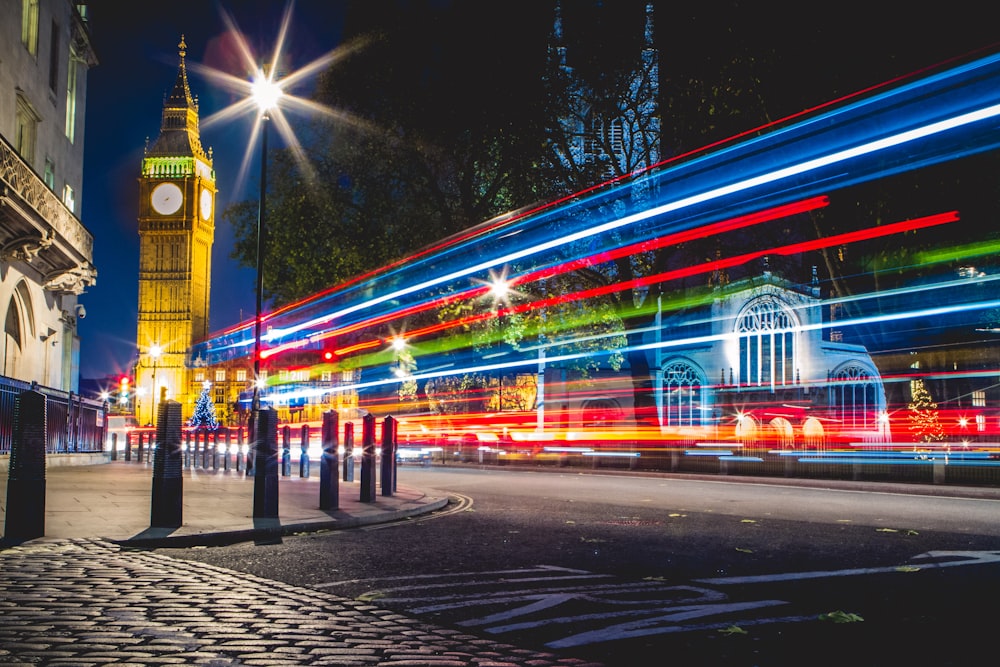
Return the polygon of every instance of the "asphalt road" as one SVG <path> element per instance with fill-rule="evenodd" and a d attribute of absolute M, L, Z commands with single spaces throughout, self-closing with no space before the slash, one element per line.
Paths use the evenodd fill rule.
<path fill-rule="evenodd" d="M 414 487 L 447 491 L 453 503 L 434 515 L 380 527 L 289 537 L 280 543 L 163 552 L 375 604 L 511 644 L 620 665 L 968 665 L 994 646 L 991 609 L 1000 586 L 1000 499 L 950 496 L 948 489 L 913 487 L 910 493 L 885 492 L 872 485 L 827 485 L 759 484 L 737 479 L 714 480 L 498 470 L 402 467 L 399 478 Z"/>

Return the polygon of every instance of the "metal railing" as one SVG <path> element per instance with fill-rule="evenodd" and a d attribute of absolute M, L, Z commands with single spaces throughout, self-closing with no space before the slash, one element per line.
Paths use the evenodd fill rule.
<path fill-rule="evenodd" d="M 106 408 L 103 402 L 83 397 L 74 393 L 46 387 L 0 375 L 0 455 L 10 454 L 13 440 L 14 414 L 18 396 L 24 391 L 32 390 L 42 393 L 46 398 L 47 453 L 89 453 L 102 451 L 106 426 Z"/>

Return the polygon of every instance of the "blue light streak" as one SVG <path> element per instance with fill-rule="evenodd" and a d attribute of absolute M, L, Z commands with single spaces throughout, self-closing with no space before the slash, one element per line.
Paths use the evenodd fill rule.
<path fill-rule="evenodd" d="M 561 262 L 592 255 L 594 239 L 602 249 L 654 238 L 663 234 L 692 228 L 743 212 L 782 204 L 796 199 L 1000 147 L 1000 55 L 995 55 L 878 94 L 704 156 L 643 176 L 649 192 L 666 192 L 670 198 L 648 208 L 609 218 L 606 212 L 614 202 L 630 206 L 631 184 L 618 185 L 560 207 L 500 226 L 491 231 L 357 284 L 299 305 L 275 317 L 264 341 L 275 343 L 309 337 L 336 327 L 364 322 L 369 312 L 391 313 L 429 301 L 439 293 L 467 288 L 471 278 L 486 279 L 486 271 L 521 262 L 525 271 L 551 262 L 550 254 L 559 250 Z M 252 342 L 249 326 L 194 346 L 191 353 L 211 363 L 245 353 Z M 512 365 L 471 366 L 451 373 L 498 370 Z M 612 242 L 610 233 L 628 229 L 631 236 Z M 355 389 L 393 383 L 389 380 L 357 385 Z"/>

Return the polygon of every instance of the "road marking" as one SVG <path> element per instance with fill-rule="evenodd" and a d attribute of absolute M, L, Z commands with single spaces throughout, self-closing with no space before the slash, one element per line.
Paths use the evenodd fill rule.
<path fill-rule="evenodd" d="M 539 565 L 531 568 L 523 568 L 472 572 L 438 573 L 418 575 L 403 575 L 387 577 L 345 580 L 315 584 L 311 586 L 315 588 L 321 588 L 352 584 L 399 580 L 432 579 L 455 578 L 475 576 L 518 574 L 526 573 L 531 574 L 545 572 L 553 572 L 572 573 L 582 575 L 592 575 L 588 571 L 548 565 Z"/>
<path fill-rule="evenodd" d="M 901 572 L 900 568 L 906 566 L 891 566 L 872 568 L 857 568 L 837 570 L 785 573 L 700 579 L 694 580 L 700 583 L 715 585 L 724 585 L 765 583 L 834 577 L 892 573 Z M 1000 562 L 1000 551 L 933 551 L 915 556 L 912 560 L 950 558 L 955 560 L 919 563 L 920 568 L 937 568 L 985 564 Z"/>
<path fill-rule="evenodd" d="M 447 492 L 449 497 L 449 503 L 442 509 L 430 513 L 409 518 L 405 520 L 386 523 L 382 523 L 359 527 L 358 530 L 364 532 L 396 527 L 402 525 L 407 525 L 441 518 L 456 513 L 466 511 L 473 506 L 473 498 L 465 495 L 452 492 Z"/>
<path fill-rule="evenodd" d="M 454 613 L 454 624 L 494 635 L 538 631 L 545 632 L 542 640 L 547 648 L 557 649 L 674 633 L 722 630 L 735 624 L 743 628 L 784 623 L 817 622 L 819 614 L 768 616 L 766 611 L 793 603 L 780 599 L 735 600 L 718 588 L 732 585 L 765 584 L 799 580 L 908 572 L 915 570 L 1000 563 L 1000 551 L 930 551 L 912 557 L 906 565 L 697 579 L 690 584 L 672 585 L 659 581 L 628 582 L 612 576 L 583 570 L 544 565 L 522 568 L 349 580 L 316 585 L 317 589 L 348 585 L 370 586 L 379 590 L 379 604 L 390 604 L 413 614 Z M 425 591 L 427 595 L 405 596 L 414 591 Z M 475 609 L 482 609 L 485 615 L 475 616 Z M 806 601 L 807 607 L 821 602 Z"/>

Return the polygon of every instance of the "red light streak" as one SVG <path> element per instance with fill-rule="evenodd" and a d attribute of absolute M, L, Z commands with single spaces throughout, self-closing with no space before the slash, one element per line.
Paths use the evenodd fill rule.
<path fill-rule="evenodd" d="M 740 265 L 771 254 L 784 255 L 792 255 L 822 248 L 865 240 L 957 221 L 959 217 L 955 211 L 915 219 L 856 231 L 819 239 L 748 253 L 723 260 L 717 260 L 645 277 L 558 296 L 503 310 L 499 314 L 516 313 L 572 301 L 577 301 L 709 272 Z"/>
<path fill-rule="evenodd" d="M 715 234 L 719 234 L 829 206 L 829 198 L 824 195 L 721 221 L 697 228 L 678 232 L 601 253 L 596 255 L 521 275 L 511 279 L 508 284 L 512 286 L 525 284 L 556 275 L 640 252 L 647 251 Z M 309 340 L 314 341 L 342 335 L 429 310 L 462 300 L 476 298 L 490 291 L 488 286 L 479 286 L 425 303 L 413 306 L 357 323 L 312 336 Z M 525 311 L 524 306 L 513 310 L 504 309 L 472 315 L 460 319 L 431 325 L 407 332 L 407 339 L 414 339 L 460 326 L 472 324 L 500 314 Z M 371 344 L 364 347 L 351 346 L 350 350 L 367 349 L 376 345 Z M 528 307 L 535 307 L 538 302 Z"/>
<path fill-rule="evenodd" d="M 343 356 L 355 352 L 376 347 L 377 347 L 383 343 L 380 339 L 371 340 L 363 342 L 333 351 L 338 356 Z"/>
<path fill-rule="evenodd" d="M 619 258 L 717 234 L 725 233 L 769 221 L 829 206 L 829 197 L 819 196 L 813 198 L 725 220 L 700 227 L 666 235 L 652 240 L 644 241 L 576 260 L 560 265 L 521 275 L 511 280 L 509 284 L 514 285 L 532 282 L 559 274 L 599 264 Z"/>
<path fill-rule="evenodd" d="M 959 217 L 956 210 L 943 213 L 855 231 L 828 237 L 752 252 L 722 260 L 717 260 L 632 280 L 534 301 L 530 303 L 479 313 L 413 330 L 407 332 L 407 338 L 411 340 L 481 321 L 500 315 L 518 314 L 573 301 L 578 301 L 741 265 L 770 254 L 789 255 L 921 229 L 957 221 Z M 828 204 L 828 197 L 818 197 L 800 202 L 720 222 L 699 230 L 688 230 L 663 237 L 652 242 L 656 244 L 675 243 L 697 237 L 691 235 L 730 231 L 768 220 L 814 209 Z M 404 310 L 407 315 L 432 308 L 444 303 L 479 295 L 488 291 L 489 286 L 481 286 Z M 580 263 L 592 260 L 588 258 L 526 274 L 536 280 L 580 267 Z M 323 334 L 323 338 L 371 326 L 374 321 L 371 320 Z M 379 339 L 344 348 L 343 354 L 372 348 L 382 344 Z M 398 312 L 376 318 L 375 322 L 381 323 L 402 316 Z M 637 244 L 608 252 L 635 251 Z M 526 282 L 524 275 L 511 280 L 519 284 Z"/>

